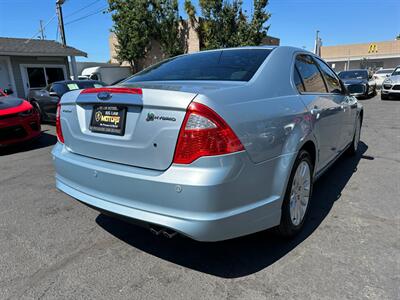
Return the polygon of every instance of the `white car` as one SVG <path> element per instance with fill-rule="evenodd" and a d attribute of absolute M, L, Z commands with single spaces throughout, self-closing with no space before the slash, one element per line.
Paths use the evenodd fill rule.
<path fill-rule="evenodd" d="M 391 75 L 384 80 L 382 85 L 381 94 L 381 100 L 386 100 L 390 98 L 388 97 L 395 96 L 400 97 L 400 66 L 397 66 Z"/>
<path fill-rule="evenodd" d="M 381 87 L 384 80 L 391 75 L 391 73 L 395 70 L 392 68 L 388 69 L 381 69 L 376 72 L 373 76 L 374 79 L 376 83 L 377 87 Z"/>

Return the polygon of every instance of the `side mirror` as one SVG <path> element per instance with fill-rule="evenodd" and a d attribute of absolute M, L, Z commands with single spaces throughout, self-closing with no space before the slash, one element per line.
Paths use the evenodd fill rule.
<path fill-rule="evenodd" d="M 4 94 L 9 95 L 13 94 L 13 90 L 9 88 L 7 88 L 3 90 Z"/>
<path fill-rule="evenodd" d="M 52 91 L 53 92 L 49 92 L 49 96 L 54 97 L 60 98 L 60 97 L 56 92 Z"/>

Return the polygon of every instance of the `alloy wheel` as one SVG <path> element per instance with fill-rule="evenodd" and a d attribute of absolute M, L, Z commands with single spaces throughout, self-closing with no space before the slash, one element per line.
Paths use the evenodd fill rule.
<path fill-rule="evenodd" d="M 290 217 L 293 225 L 298 226 L 302 222 L 306 212 L 309 201 L 311 189 L 311 174 L 310 167 L 307 161 L 303 160 L 298 166 L 294 175 L 291 188 L 289 208 L 290 208 Z"/>

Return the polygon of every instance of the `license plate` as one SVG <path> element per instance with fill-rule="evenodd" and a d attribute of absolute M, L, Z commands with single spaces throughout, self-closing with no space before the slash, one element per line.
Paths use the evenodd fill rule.
<path fill-rule="evenodd" d="M 109 134 L 120 135 L 124 135 L 125 127 L 126 111 L 127 111 L 126 107 L 122 107 L 113 105 L 113 106 L 100 105 L 98 106 L 94 106 L 90 125 L 89 129 L 93 132 Z"/>

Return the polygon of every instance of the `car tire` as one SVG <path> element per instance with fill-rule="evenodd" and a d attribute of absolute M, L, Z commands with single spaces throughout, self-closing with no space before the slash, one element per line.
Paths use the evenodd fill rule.
<path fill-rule="evenodd" d="M 31 104 L 34 108 L 35 109 L 38 111 L 40 118 L 41 123 L 43 121 L 43 117 L 40 106 L 37 101 L 33 100 L 30 101 Z"/>
<path fill-rule="evenodd" d="M 388 100 L 388 95 L 384 94 L 381 93 L 381 100 Z"/>
<path fill-rule="evenodd" d="M 351 156 L 353 156 L 357 154 L 357 152 L 360 140 L 361 130 L 362 125 L 360 117 L 358 117 L 356 122 L 356 126 L 352 142 L 347 151 L 347 153 Z"/>
<path fill-rule="evenodd" d="M 307 151 L 301 150 L 297 157 L 292 169 L 286 190 L 284 199 L 282 205 L 282 209 L 280 225 L 277 228 L 278 234 L 284 237 L 292 237 L 299 233 L 307 217 L 310 205 L 312 193 L 314 164 L 310 155 Z M 302 177 L 298 172 L 304 172 L 309 174 Z"/>

